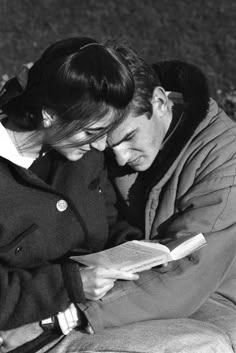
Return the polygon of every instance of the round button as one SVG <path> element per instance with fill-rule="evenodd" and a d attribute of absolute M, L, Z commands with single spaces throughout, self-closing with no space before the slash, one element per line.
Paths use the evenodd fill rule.
<path fill-rule="evenodd" d="M 21 253 L 22 247 L 21 246 L 20 246 L 16 248 L 15 251 L 15 255 L 17 255 L 20 251 Z"/>
<path fill-rule="evenodd" d="M 68 203 L 64 200 L 63 199 L 59 200 L 56 204 L 56 207 L 59 212 L 64 212 L 68 207 Z"/>

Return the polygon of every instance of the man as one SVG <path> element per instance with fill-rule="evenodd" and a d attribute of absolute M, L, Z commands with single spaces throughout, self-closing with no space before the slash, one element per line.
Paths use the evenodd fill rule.
<path fill-rule="evenodd" d="M 145 233 L 146 239 L 154 239 L 166 243 L 187 234 L 203 233 L 208 243 L 206 247 L 186 258 L 169 263 L 167 267 L 155 268 L 140 274 L 140 279 L 132 283 L 123 282 L 117 283 L 114 289 L 103 298 L 102 302 L 92 302 L 85 311 L 91 321 L 100 323 L 96 329 L 120 326 L 143 320 L 158 319 L 177 319 L 171 324 L 166 320 L 160 321 L 173 332 L 172 341 L 179 318 L 187 318 L 188 327 L 200 320 L 200 324 L 219 329 L 230 339 L 230 343 L 236 350 L 236 167 L 236 125 L 217 105 L 215 101 L 209 98 L 207 83 L 201 72 L 192 65 L 170 62 L 149 66 L 129 48 L 118 48 L 128 64 L 135 80 L 135 93 L 126 118 L 108 137 L 108 145 L 113 152 L 116 162 L 110 160 L 111 174 L 121 200 L 120 204 L 124 214 L 132 224 L 141 228 Z M 186 351 L 180 347 L 176 351 Z M 191 351 L 197 351 L 196 345 Z M 201 352 L 205 352 L 203 344 Z M 226 346 L 222 351 L 227 351 Z"/>

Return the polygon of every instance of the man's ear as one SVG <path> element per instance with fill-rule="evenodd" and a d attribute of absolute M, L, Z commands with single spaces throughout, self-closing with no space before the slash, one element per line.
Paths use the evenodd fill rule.
<path fill-rule="evenodd" d="M 42 111 L 42 115 L 43 119 L 42 123 L 44 128 L 50 128 L 56 120 L 56 118 L 57 118 L 55 113 L 51 110 L 46 108 L 43 108 Z"/>
<path fill-rule="evenodd" d="M 159 116 L 163 116 L 167 113 L 168 109 L 168 98 L 165 91 L 163 87 L 159 86 L 158 86 L 154 88 L 152 97 L 151 102 L 153 107 L 153 111 L 158 113 Z"/>

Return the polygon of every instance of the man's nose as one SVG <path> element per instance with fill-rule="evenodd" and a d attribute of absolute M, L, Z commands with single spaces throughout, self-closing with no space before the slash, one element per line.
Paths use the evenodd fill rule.
<path fill-rule="evenodd" d="M 107 145 L 106 143 L 107 141 L 107 135 L 105 135 L 103 136 L 97 140 L 91 143 L 90 145 L 94 148 L 100 151 L 104 151 Z"/>
<path fill-rule="evenodd" d="M 116 158 L 116 160 L 118 164 L 118 165 L 123 166 L 127 163 L 129 159 L 129 155 L 127 150 L 116 147 L 117 148 L 113 148 L 113 152 Z"/>

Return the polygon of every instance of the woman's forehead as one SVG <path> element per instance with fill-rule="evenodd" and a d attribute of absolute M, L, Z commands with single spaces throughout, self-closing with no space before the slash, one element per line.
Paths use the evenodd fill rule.
<path fill-rule="evenodd" d="M 113 113 L 111 112 L 108 113 L 98 120 L 94 122 L 93 122 L 85 129 L 87 130 L 100 131 L 108 127 L 112 124 L 114 123 L 115 117 Z"/>

